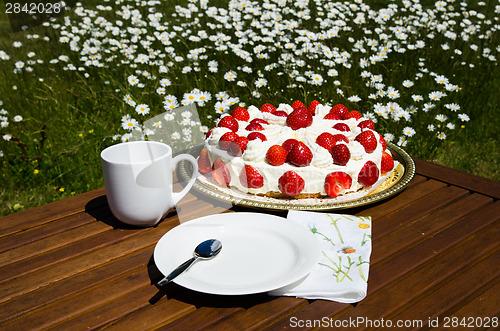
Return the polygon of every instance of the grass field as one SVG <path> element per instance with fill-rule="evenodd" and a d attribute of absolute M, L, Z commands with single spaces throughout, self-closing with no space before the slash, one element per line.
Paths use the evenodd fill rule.
<path fill-rule="evenodd" d="M 42 24 L 27 19 L 25 31 L 13 32 L 5 12 L 0 13 L 0 118 L 1 216 L 103 186 L 99 155 L 103 148 L 136 135 L 153 139 L 162 131 L 172 133 L 171 142 L 187 144 L 214 125 L 214 119 L 236 106 L 290 103 L 297 99 L 308 103 L 314 99 L 331 105 L 342 103 L 376 122 L 377 130 L 414 156 L 488 178 L 500 181 L 498 143 L 499 113 L 498 30 L 500 7 L 498 0 L 469 3 L 454 1 L 253 1 L 139 1 L 88 1 L 73 6 L 65 14 Z M 189 114 L 176 118 L 174 108 L 190 104 L 196 105 L 201 123 Z"/>

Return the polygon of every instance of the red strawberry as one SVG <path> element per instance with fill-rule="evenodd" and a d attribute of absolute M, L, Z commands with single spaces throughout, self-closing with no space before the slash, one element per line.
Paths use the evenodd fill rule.
<path fill-rule="evenodd" d="M 256 118 L 251 121 L 250 120 L 250 124 L 258 124 L 262 125 L 263 124 L 267 125 L 269 124 L 266 120 L 258 118 Z"/>
<path fill-rule="evenodd" d="M 232 132 L 227 132 L 220 137 L 218 145 L 220 149 L 224 150 L 228 150 L 230 146 L 230 143 L 237 138 L 238 138 L 238 135 L 236 133 Z"/>
<path fill-rule="evenodd" d="M 287 161 L 292 164 L 298 167 L 302 167 L 307 166 L 311 163 L 313 156 L 313 155 L 309 147 L 302 142 L 299 141 L 292 147 L 288 154 Z"/>
<path fill-rule="evenodd" d="M 357 135 L 355 139 L 357 141 L 364 147 L 367 153 L 371 153 L 376 149 L 377 145 L 377 138 L 376 138 L 374 133 L 370 130 L 366 130 Z"/>
<path fill-rule="evenodd" d="M 390 171 L 394 168 L 394 161 L 392 157 L 389 153 L 385 152 L 382 153 L 381 166 L 381 172 L 384 174 Z"/>
<path fill-rule="evenodd" d="M 338 114 L 331 112 L 330 112 L 324 116 L 324 119 L 335 120 L 341 120 L 341 118 Z"/>
<path fill-rule="evenodd" d="M 351 111 L 342 119 L 346 119 L 355 118 L 357 120 L 359 120 L 362 116 L 358 111 L 354 110 L 352 111 Z"/>
<path fill-rule="evenodd" d="M 334 136 L 330 133 L 326 132 L 322 132 L 316 139 L 316 143 L 329 151 L 336 143 Z"/>
<path fill-rule="evenodd" d="M 266 161 L 270 164 L 274 166 L 279 166 L 285 163 L 286 161 L 288 152 L 285 148 L 279 145 L 272 145 L 268 150 L 266 154 Z"/>
<path fill-rule="evenodd" d="M 289 114 L 286 121 L 286 125 L 290 127 L 294 130 L 299 130 L 297 129 L 308 127 L 312 124 L 313 120 L 312 116 L 307 109 L 303 108 L 298 108 Z"/>
<path fill-rule="evenodd" d="M 350 175 L 344 172 L 339 171 L 333 172 L 328 174 L 325 178 L 325 182 L 324 186 L 327 194 L 332 197 L 337 197 L 342 191 L 351 187 L 352 183 L 352 179 Z"/>
<path fill-rule="evenodd" d="M 378 134 L 379 138 L 378 142 L 379 140 L 379 142 L 382 146 L 382 150 L 386 150 L 387 146 L 387 144 L 385 140 L 381 134 Z"/>
<path fill-rule="evenodd" d="M 242 107 L 237 107 L 232 110 L 231 115 L 236 119 L 242 121 L 249 121 L 250 117 L 250 116 L 246 108 Z"/>
<path fill-rule="evenodd" d="M 277 110 L 276 109 L 272 104 L 266 103 L 262 105 L 260 109 L 261 112 L 273 113 Z"/>
<path fill-rule="evenodd" d="M 263 186 L 264 182 L 264 180 L 261 174 L 254 167 L 249 165 L 245 165 L 242 169 L 239 178 L 240 182 L 244 187 L 249 188 L 259 188 Z"/>
<path fill-rule="evenodd" d="M 316 107 L 321 104 L 316 100 L 313 100 L 308 106 L 307 108 L 311 114 L 312 115 L 314 116 L 316 111 Z"/>
<path fill-rule="evenodd" d="M 245 128 L 245 130 L 250 131 L 263 131 L 264 129 L 261 124 L 255 123 L 249 123 Z"/>
<path fill-rule="evenodd" d="M 297 100 L 293 102 L 291 106 L 294 110 L 301 107 L 305 108 L 305 106 L 301 101 Z"/>
<path fill-rule="evenodd" d="M 250 140 L 260 139 L 262 141 L 266 141 L 267 139 L 265 135 L 259 132 L 252 132 L 248 134 L 247 138 Z"/>
<path fill-rule="evenodd" d="M 282 143 L 282 147 L 284 147 L 287 152 L 290 152 L 291 148 L 298 142 L 296 139 L 291 138 L 289 139 L 288 139 Z"/>
<path fill-rule="evenodd" d="M 229 150 L 232 155 L 237 156 L 241 156 L 245 150 L 249 141 L 250 140 L 246 137 L 241 136 L 235 139 L 230 143 Z"/>
<path fill-rule="evenodd" d="M 230 173 L 227 167 L 223 161 L 219 158 L 218 158 L 214 161 L 213 168 L 212 177 L 216 183 L 220 186 L 224 187 L 229 185 L 231 181 L 231 178 Z"/>
<path fill-rule="evenodd" d="M 344 132 L 348 132 L 351 131 L 349 126 L 345 123 L 338 123 L 333 126 L 334 129 Z"/>
<path fill-rule="evenodd" d="M 341 104 L 337 104 L 331 108 L 330 113 L 333 113 L 338 115 L 341 119 L 349 113 L 349 111 L 347 107 L 345 105 Z"/>
<path fill-rule="evenodd" d="M 367 129 L 375 130 L 375 125 L 373 121 L 371 120 L 362 120 L 357 126 L 361 128 L 362 129 L 369 128 Z"/>
<path fill-rule="evenodd" d="M 209 138 L 211 135 L 213 131 L 213 128 L 206 133 L 206 137 L 204 138 Z"/>
<path fill-rule="evenodd" d="M 220 127 L 224 127 L 228 128 L 232 131 L 234 132 L 238 131 L 239 127 L 239 125 L 236 119 L 233 117 L 229 115 L 224 117 L 219 121 L 218 126 Z"/>
<path fill-rule="evenodd" d="M 379 176 L 379 170 L 376 164 L 372 161 L 367 161 L 363 166 L 361 170 L 358 175 L 358 182 L 363 185 L 366 186 L 370 186 L 372 185 L 378 180 Z"/>
<path fill-rule="evenodd" d="M 333 163 L 337 165 L 344 166 L 347 164 L 350 159 L 351 154 L 349 149 L 347 145 L 343 144 L 337 144 L 330 149 L 330 153 L 332 157 L 333 161 Z"/>
<path fill-rule="evenodd" d="M 347 145 L 349 142 L 349 141 L 347 137 L 345 135 L 341 134 L 335 134 L 334 136 L 333 134 L 334 144 L 334 145 L 338 143 L 340 141 L 344 141 Z"/>
<path fill-rule="evenodd" d="M 305 181 L 293 170 L 289 170 L 280 177 L 278 181 L 279 190 L 284 194 L 288 196 L 295 196 L 299 194 L 304 189 L 305 185 Z"/>
<path fill-rule="evenodd" d="M 284 111 L 280 110 L 279 110 L 275 112 L 274 111 L 273 115 L 281 117 L 287 117 L 288 115 L 289 114 Z"/>
<path fill-rule="evenodd" d="M 198 164 L 198 170 L 203 174 L 207 174 L 211 173 L 212 169 L 212 165 L 209 157 L 207 148 L 203 148 L 200 153 L 200 155 L 197 162 Z"/>

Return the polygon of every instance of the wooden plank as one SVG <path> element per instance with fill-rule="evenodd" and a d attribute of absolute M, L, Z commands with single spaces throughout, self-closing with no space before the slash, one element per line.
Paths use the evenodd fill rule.
<path fill-rule="evenodd" d="M 150 307 L 149 299 L 154 296 L 157 290 L 154 286 L 147 286 L 116 299 L 89 311 L 74 318 L 66 320 L 59 324 L 51 326 L 49 330 L 59 330 L 63 331 L 70 330 L 78 330 L 104 328 L 116 322 L 125 317 L 130 316 L 141 310 L 148 310 L 150 318 L 157 318 L 160 316 L 169 316 L 174 319 L 180 317 L 189 312 L 193 311 L 197 308 L 190 305 L 186 306 L 185 304 L 179 305 L 173 300 L 163 300 L 158 306 Z M 144 326 L 136 329 L 148 329 Z M 127 330 L 133 329 L 127 326 Z"/>
<path fill-rule="evenodd" d="M 79 213 L 58 220 L 57 222 L 52 222 L 20 232 L 5 236 L 0 239 L 0 252 L 27 244 L 35 241 L 40 240 L 59 233 L 70 230 L 95 221 L 95 218 L 86 213 Z"/>
<path fill-rule="evenodd" d="M 454 317 L 458 318 L 460 321 L 462 318 L 477 317 L 482 318 L 482 322 L 485 323 L 486 321 L 485 317 L 499 317 L 500 313 L 500 279 L 497 278 L 492 286 L 487 289 L 455 311 L 451 314 L 446 314 L 439 316 L 439 320 L 443 321 L 445 316 Z M 481 326 L 480 321 L 478 321 L 479 326 Z M 489 326 L 494 326 L 491 322 Z"/>
<path fill-rule="evenodd" d="M 157 330 L 181 331 L 192 330 L 200 330 L 205 328 L 219 321 L 229 317 L 233 314 L 243 310 L 243 308 L 239 307 L 217 307 L 219 308 L 204 306 L 199 308 L 195 311 L 184 316 L 168 324 L 161 327 L 157 328 Z M 121 326 L 126 328 L 126 324 Z"/>
<path fill-rule="evenodd" d="M 405 310 L 389 318 L 395 322 L 398 320 L 412 320 L 421 318 L 426 315 L 426 321 L 430 319 L 434 320 L 437 316 L 442 316 L 455 306 L 458 305 L 479 290 L 486 284 L 496 279 L 500 274 L 500 268 L 491 268 L 500 264 L 500 250 L 497 251 L 478 263 L 473 263 L 466 267 L 466 271 L 459 275 L 453 275 L 448 282 L 428 295 L 422 297 L 407 305 Z"/>
<path fill-rule="evenodd" d="M 85 211 L 85 202 L 88 202 L 105 194 L 104 188 L 102 188 L 60 200 L 38 207 L 22 211 L 9 215 L 5 216 L 0 219 L 0 238 L 7 235 L 18 232 L 37 226 L 44 224 L 81 212 Z"/>
<path fill-rule="evenodd" d="M 93 222 L 94 223 L 89 223 L 77 228 L 70 229 L 36 241 L 34 241 L 0 253 L 0 265 L 4 266 L 8 264 L 14 263 L 23 259 L 27 259 L 64 246 L 70 243 L 85 239 L 101 233 L 110 230 L 109 226 L 103 223 Z M 14 234 L 13 237 L 17 237 Z"/>
<path fill-rule="evenodd" d="M 384 216 L 373 219 L 374 225 L 372 235 L 378 238 L 419 218 L 435 212 L 449 204 L 460 204 L 459 200 L 470 193 L 466 190 L 453 186 L 451 187 L 444 187 L 424 197 L 417 202 L 412 204 L 409 204 L 404 207 Z M 482 199 L 486 201 L 492 200 L 488 198 Z"/>
<path fill-rule="evenodd" d="M 464 217 L 468 215 L 473 215 L 492 202 L 491 198 L 478 194 L 473 194 L 457 201 L 435 212 L 419 218 L 411 222 L 399 221 L 401 216 L 390 218 L 393 224 L 393 231 L 380 235 L 378 222 L 373 226 L 372 235 L 373 239 L 372 248 L 371 265 L 373 266 L 384 259 L 389 258 L 393 255 L 403 251 L 404 249 L 417 244 L 445 228 L 459 221 Z M 390 224 L 384 224 L 388 228 Z M 400 222 L 405 224 L 400 226 Z M 425 211 L 427 209 L 421 208 Z"/>
<path fill-rule="evenodd" d="M 57 282 L 14 298 L 0 305 L 0 322 L 6 321 L 40 308 L 61 299 L 65 298 L 78 292 L 86 290 L 98 284 L 119 276 L 143 265 L 150 259 L 153 249 L 152 245 L 144 249 L 122 257 L 107 264 L 102 265 L 97 268 L 79 274 L 69 278 L 65 281 Z"/>
<path fill-rule="evenodd" d="M 209 326 L 203 329 L 216 331 L 221 330 L 251 330 L 260 329 L 269 325 L 278 320 L 285 318 L 298 309 L 304 307 L 308 304 L 306 300 L 289 297 L 281 297 L 259 304 L 255 305 L 249 308 L 231 315 L 227 318 Z"/>
<path fill-rule="evenodd" d="M 485 253 L 490 252 L 498 246 L 497 240 L 492 239 L 499 236 L 498 221 L 500 214 L 500 202 L 489 204 L 478 213 L 464 217 L 458 222 L 433 235 L 427 237 L 417 245 L 396 254 L 371 267 L 368 282 L 368 296 L 354 308 L 350 305 L 320 300 L 312 302 L 309 306 L 294 313 L 292 317 L 297 320 L 320 320 L 324 318 L 346 319 L 361 316 L 374 320 L 392 313 L 405 304 L 414 296 L 425 292 L 430 284 L 435 284 L 449 276 L 460 273 L 461 269 Z M 273 329 L 289 326 L 289 321 L 282 321 L 277 323 Z M 372 256 L 378 252 L 373 249 Z"/>
<path fill-rule="evenodd" d="M 447 183 L 461 187 L 486 195 L 499 199 L 500 197 L 500 182 L 495 181 L 446 167 L 432 163 L 419 159 L 414 159 L 417 173 L 427 177 L 436 179 L 447 182 Z"/>
<path fill-rule="evenodd" d="M 335 318 L 342 319 L 355 319 L 359 315 L 371 320 L 386 318 L 400 309 L 416 298 L 423 297 L 433 292 L 451 277 L 457 277 L 470 265 L 494 252 L 498 247 L 498 243 L 494 238 L 500 237 L 499 220 L 488 227 L 445 251 L 435 255 L 429 262 L 418 268 L 412 268 L 411 272 L 403 277 L 399 277 L 381 286 L 382 282 L 373 282 L 374 286 L 370 289 L 367 297 L 354 310 Z M 377 279 L 391 277 L 388 270 L 379 268 L 373 272 Z M 399 270 L 407 270 L 407 266 L 401 265 Z M 415 259 L 421 260 L 417 255 Z"/>

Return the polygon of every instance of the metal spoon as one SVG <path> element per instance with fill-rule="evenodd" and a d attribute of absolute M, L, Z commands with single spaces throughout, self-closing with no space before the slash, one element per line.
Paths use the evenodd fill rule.
<path fill-rule="evenodd" d="M 193 257 L 182 264 L 172 271 L 169 275 L 165 277 L 157 283 L 158 286 L 162 286 L 170 282 L 176 277 L 187 270 L 192 264 L 199 259 L 210 259 L 216 256 L 220 252 L 222 248 L 222 244 L 219 240 L 215 239 L 209 239 L 199 244 L 195 249 Z"/>

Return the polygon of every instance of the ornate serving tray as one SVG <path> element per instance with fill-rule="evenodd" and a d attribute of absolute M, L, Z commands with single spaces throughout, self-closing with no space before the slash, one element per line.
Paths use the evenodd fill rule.
<path fill-rule="evenodd" d="M 248 194 L 232 188 L 222 188 L 208 180 L 201 174 L 193 186 L 196 190 L 213 198 L 240 206 L 262 209 L 275 210 L 331 210 L 351 208 L 371 204 L 390 197 L 402 191 L 408 184 L 415 175 L 415 164 L 409 155 L 401 148 L 389 142 L 386 144 L 392 153 L 396 165 L 392 172 L 386 175 L 381 179 L 381 183 L 374 188 L 363 190 L 334 198 L 282 199 Z M 186 180 L 190 178 L 190 169 L 186 169 L 187 163 L 181 163 L 179 167 L 180 175 Z"/>

